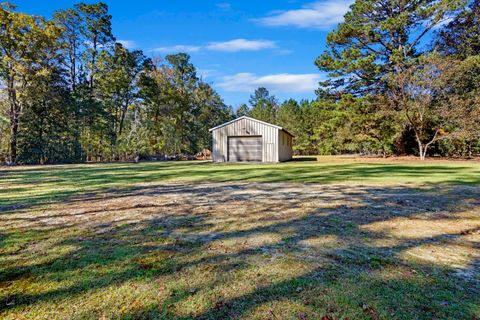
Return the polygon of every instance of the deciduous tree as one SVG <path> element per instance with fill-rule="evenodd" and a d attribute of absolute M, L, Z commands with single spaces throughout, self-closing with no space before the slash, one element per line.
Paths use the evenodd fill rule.
<path fill-rule="evenodd" d="M 26 92 L 29 86 L 34 85 L 35 77 L 49 72 L 49 59 L 56 59 L 57 40 L 59 36 L 60 30 L 57 26 L 41 17 L 37 17 L 14 11 L 15 7 L 7 3 L 0 6 L 0 45 L 0 78 L 3 83 L 5 89 L 9 107 L 8 116 L 10 124 L 10 161 L 14 163 L 17 157 L 17 142 L 20 123 L 20 117 L 25 107 L 25 98 Z"/>
<path fill-rule="evenodd" d="M 122 135 L 125 124 L 125 118 L 129 107 L 136 102 L 139 97 L 138 90 L 138 83 L 141 73 L 150 62 L 140 50 L 130 51 L 122 46 L 121 44 L 117 43 L 112 54 L 105 51 L 100 55 L 98 65 L 99 74 L 98 79 L 98 96 L 107 109 L 109 116 L 111 140 L 112 146 L 115 147 L 117 142 L 117 138 Z"/>
<path fill-rule="evenodd" d="M 418 152 L 421 159 L 425 159 L 429 147 L 434 143 L 441 140 L 451 138 L 468 130 L 468 124 L 465 120 L 469 115 L 468 107 L 464 104 L 454 103 L 452 80 L 457 70 L 457 62 L 434 53 L 421 57 L 418 63 L 395 75 L 391 75 L 390 82 L 391 90 L 387 96 L 388 105 L 402 114 L 413 130 L 418 144 Z"/>

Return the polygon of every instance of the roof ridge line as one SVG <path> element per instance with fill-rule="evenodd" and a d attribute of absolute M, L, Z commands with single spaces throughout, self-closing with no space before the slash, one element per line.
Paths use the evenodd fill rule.
<path fill-rule="evenodd" d="M 277 129 L 284 130 L 283 128 L 277 125 L 273 124 L 267 122 L 243 115 L 243 116 L 237 118 L 222 124 L 217 126 L 210 129 L 208 130 L 211 131 L 212 131 L 220 128 L 230 124 L 238 121 L 242 119 L 248 119 L 254 121 L 270 126 L 277 128 Z"/>

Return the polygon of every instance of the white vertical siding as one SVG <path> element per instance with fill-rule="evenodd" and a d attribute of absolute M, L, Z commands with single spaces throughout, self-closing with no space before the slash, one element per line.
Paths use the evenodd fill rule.
<path fill-rule="evenodd" d="M 212 131 L 212 157 L 214 162 L 224 162 L 228 161 L 228 136 L 262 136 L 262 141 L 263 145 L 262 150 L 262 162 L 276 162 L 280 161 L 279 156 L 279 148 L 278 144 L 279 138 L 279 132 L 283 132 L 282 131 L 270 125 L 255 121 L 247 118 L 244 118 L 227 125 L 216 129 Z"/>
<path fill-rule="evenodd" d="M 279 161 L 284 161 L 291 160 L 293 155 L 292 144 L 293 141 L 291 136 L 284 131 L 282 130 L 278 130 L 279 134 L 278 143 L 279 157 Z"/>

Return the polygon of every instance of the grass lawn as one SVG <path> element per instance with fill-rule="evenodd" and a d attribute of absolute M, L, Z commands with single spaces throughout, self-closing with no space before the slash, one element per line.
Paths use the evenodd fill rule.
<path fill-rule="evenodd" d="M 321 157 L 316 161 L 302 161 L 280 164 L 214 164 L 206 162 L 166 162 L 10 167 L 0 168 L 0 319 L 323 319 L 476 319 L 480 319 L 480 161 L 426 161 Z"/>

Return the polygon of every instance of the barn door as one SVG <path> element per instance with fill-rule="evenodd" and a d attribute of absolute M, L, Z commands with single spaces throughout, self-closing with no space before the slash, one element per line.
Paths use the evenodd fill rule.
<path fill-rule="evenodd" d="M 235 162 L 249 161 L 254 162 L 262 162 L 262 136 L 242 136 L 240 137 L 228 137 L 228 161 Z"/>

